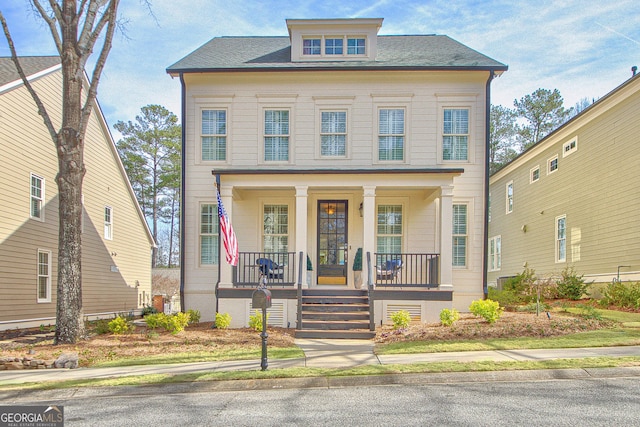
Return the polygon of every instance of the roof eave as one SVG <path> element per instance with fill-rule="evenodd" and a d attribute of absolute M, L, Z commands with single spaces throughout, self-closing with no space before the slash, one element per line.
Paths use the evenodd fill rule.
<path fill-rule="evenodd" d="M 245 72 L 285 72 L 308 71 L 494 71 L 498 76 L 509 69 L 507 65 L 497 65 L 493 66 L 487 65 L 482 66 L 371 66 L 337 67 L 319 66 L 311 67 L 243 67 L 217 68 L 179 68 L 173 69 L 169 68 L 165 71 L 173 77 L 183 74 Z"/>

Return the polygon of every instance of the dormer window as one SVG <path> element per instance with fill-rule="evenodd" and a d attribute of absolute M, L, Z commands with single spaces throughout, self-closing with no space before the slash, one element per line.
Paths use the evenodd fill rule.
<path fill-rule="evenodd" d="M 302 49 L 303 56 L 321 56 L 322 58 L 340 56 L 344 57 L 355 56 L 364 56 L 366 53 L 366 39 L 363 37 L 354 37 L 339 35 L 328 35 L 320 37 L 307 37 L 303 38 Z M 346 52 L 344 48 L 345 43 L 347 47 Z"/>
<path fill-rule="evenodd" d="M 307 38 L 303 40 L 303 55 L 321 55 L 321 39 L 317 38 Z"/>
<path fill-rule="evenodd" d="M 347 54 L 352 55 L 363 55 L 366 53 L 365 46 L 365 38 L 348 38 L 347 43 Z"/>
<path fill-rule="evenodd" d="M 325 41 L 325 55 L 343 55 L 343 38 L 326 38 Z"/>

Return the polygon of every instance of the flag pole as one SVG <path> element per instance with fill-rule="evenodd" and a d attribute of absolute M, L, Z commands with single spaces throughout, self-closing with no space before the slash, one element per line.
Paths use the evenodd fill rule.
<path fill-rule="evenodd" d="M 215 301 L 215 313 L 217 315 L 219 308 L 219 300 L 218 296 L 219 292 L 219 287 L 221 280 L 221 245 L 220 238 L 218 238 L 218 276 L 217 281 L 215 285 L 214 291 Z M 220 174 L 215 174 L 213 170 L 211 171 L 215 178 L 214 183 L 215 192 L 219 192 L 220 182 Z M 218 232 L 219 237 L 221 229 L 219 218 L 217 222 Z M 213 327 L 215 327 L 215 314 L 214 316 L 214 320 Z"/>

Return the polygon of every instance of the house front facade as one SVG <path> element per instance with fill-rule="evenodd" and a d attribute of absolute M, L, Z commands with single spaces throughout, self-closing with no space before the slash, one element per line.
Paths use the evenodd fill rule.
<path fill-rule="evenodd" d="M 490 206 L 488 280 L 490 285 L 498 285 L 501 279 L 521 273 L 526 263 L 541 278 L 558 276 L 565 268 L 572 268 L 587 281 L 609 283 L 613 280 L 640 280 L 640 222 L 637 213 L 640 208 L 640 191 L 637 184 L 640 178 L 640 121 L 640 76 L 634 75 L 491 176 L 490 183 Z"/>
<path fill-rule="evenodd" d="M 210 321 L 218 311 L 232 314 L 232 326 L 245 326 L 252 312 L 251 295 L 263 274 L 273 294 L 270 323 L 291 328 L 300 324 L 301 299 L 297 287 L 310 291 L 375 289 L 372 323 L 381 324 L 396 310 L 407 309 L 415 320 L 434 320 L 445 306 L 466 310 L 471 300 L 483 297 L 483 263 L 485 215 L 487 117 L 490 81 L 507 67 L 445 36 L 378 36 L 383 19 L 334 19 L 326 20 L 287 20 L 288 37 L 222 37 L 213 39 L 166 70 L 181 81 L 183 108 L 183 265 L 182 289 L 184 308 L 196 308 Z M 241 260 L 236 268 L 225 263 L 220 253 L 216 195 L 216 185 L 237 237 Z"/>
<path fill-rule="evenodd" d="M 56 315 L 58 234 L 59 226 L 58 201 L 56 178 L 58 167 L 56 148 L 32 98 L 21 80 L 11 59 L 0 57 L 0 148 L 5 155 L 0 185 L 0 330 L 55 325 Z M 84 160 L 86 168 L 83 187 L 82 248 L 82 290 L 84 315 L 90 319 L 139 310 L 151 301 L 151 250 L 154 243 L 125 173 L 100 108 L 96 106 L 91 115 L 85 138 Z M 62 75 L 59 57 L 19 57 L 29 81 L 43 102 L 55 125 L 60 123 L 62 98 Z"/>

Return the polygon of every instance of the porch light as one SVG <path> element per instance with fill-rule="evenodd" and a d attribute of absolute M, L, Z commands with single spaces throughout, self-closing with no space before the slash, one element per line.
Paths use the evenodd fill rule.
<path fill-rule="evenodd" d="M 359 210 L 359 214 L 362 219 L 363 215 L 363 203 L 361 202 L 358 209 Z"/>

